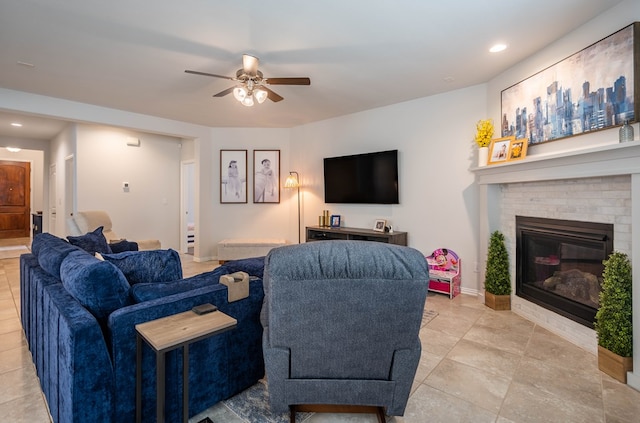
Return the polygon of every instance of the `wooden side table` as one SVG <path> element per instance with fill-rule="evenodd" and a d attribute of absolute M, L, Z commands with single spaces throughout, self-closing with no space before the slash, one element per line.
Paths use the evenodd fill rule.
<path fill-rule="evenodd" d="M 142 415 L 142 343 L 143 339 L 156 353 L 156 374 L 157 392 L 156 407 L 157 423 L 164 423 L 165 395 L 165 353 L 183 346 L 183 422 L 188 423 L 188 410 L 189 394 L 188 390 L 189 372 L 189 344 L 216 335 L 236 327 L 237 320 L 219 311 L 198 315 L 191 310 L 140 324 L 135 326 L 137 332 L 136 343 L 136 422 L 140 423 Z"/>

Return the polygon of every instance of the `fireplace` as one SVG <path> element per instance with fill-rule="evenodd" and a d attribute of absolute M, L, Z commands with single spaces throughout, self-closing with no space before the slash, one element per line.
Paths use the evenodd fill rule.
<path fill-rule="evenodd" d="M 599 303 L 599 296 L 602 280 L 603 262 L 613 250 L 613 224 L 516 216 L 516 295 L 588 327 L 592 328 Z"/>

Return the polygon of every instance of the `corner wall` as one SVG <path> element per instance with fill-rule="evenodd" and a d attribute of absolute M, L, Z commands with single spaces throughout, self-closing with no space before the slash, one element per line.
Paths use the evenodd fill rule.
<path fill-rule="evenodd" d="M 224 238 L 285 238 L 291 243 L 298 243 L 295 228 L 297 224 L 297 206 L 294 190 L 287 190 L 282 187 L 289 170 L 296 170 L 290 167 L 290 129 L 276 128 L 212 128 L 212 142 L 196 142 L 196 156 L 200 162 L 196 169 L 197 191 L 196 208 L 204 213 L 200 222 L 196 222 L 196 238 L 201 237 L 201 242 L 196 244 L 195 258 L 198 262 L 217 258 L 217 243 Z M 220 204 L 220 153 L 221 149 L 230 150 L 247 150 L 247 203 Z M 280 203 L 253 203 L 254 172 L 253 159 L 253 150 L 280 150 Z"/>
<path fill-rule="evenodd" d="M 77 210 L 106 210 L 111 217 L 114 231 L 120 236 L 130 240 L 153 239 L 160 239 L 163 248 L 179 249 L 180 213 L 180 139 L 156 134 L 142 133 L 124 129 L 92 125 L 79 124 L 77 131 L 76 178 L 77 184 Z M 140 146 L 127 146 L 128 138 L 140 139 Z M 122 188 L 125 182 L 129 184 L 129 189 Z"/>
<path fill-rule="evenodd" d="M 473 141 L 476 122 L 485 117 L 486 85 L 479 85 L 468 88 L 293 128 L 291 138 L 291 167 L 301 173 L 303 199 L 303 226 L 315 226 L 323 209 L 342 216 L 342 226 L 372 228 L 375 219 L 386 219 L 396 230 L 408 232 L 408 244 L 427 255 L 437 248 L 444 247 L 452 249 L 461 257 L 463 270 L 462 285 L 464 291 L 474 295 L 478 290 L 477 272 L 478 196 L 473 174 L 468 170 L 476 165 L 476 148 Z M 399 173 L 400 205 L 325 204 L 323 186 L 323 157 L 399 149 Z"/>

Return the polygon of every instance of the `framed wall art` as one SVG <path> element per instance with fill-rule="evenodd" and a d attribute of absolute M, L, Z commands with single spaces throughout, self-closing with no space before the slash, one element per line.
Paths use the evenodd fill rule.
<path fill-rule="evenodd" d="M 638 121 L 640 73 L 640 23 L 636 22 L 512 86 L 501 91 L 501 136 L 513 136 L 517 139 L 527 139 L 529 144 L 547 142 L 622 125 L 625 120 Z"/>
<path fill-rule="evenodd" d="M 247 203 L 247 150 L 220 150 L 220 203 Z"/>
<path fill-rule="evenodd" d="M 507 162 L 509 158 L 509 152 L 511 144 L 515 140 L 515 136 L 509 136 L 492 140 L 491 144 L 489 148 L 489 153 L 488 164 L 495 164 Z"/>
<path fill-rule="evenodd" d="M 280 203 L 280 150 L 254 150 L 253 164 L 254 186 L 254 203 Z"/>

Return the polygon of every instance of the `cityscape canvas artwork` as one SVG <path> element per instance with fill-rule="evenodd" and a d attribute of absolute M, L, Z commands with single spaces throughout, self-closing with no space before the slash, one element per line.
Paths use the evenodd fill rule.
<path fill-rule="evenodd" d="M 517 139 L 527 138 L 530 145 L 559 139 L 623 124 L 625 120 L 635 121 L 635 104 L 638 100 L 636 93 L 638 70 L 634 68 L 634 55 L 640 50 L 637 39 L 640 38 L 640 23 L 634 23 L 554 65 L 501 92 L 502 108 L 501 137 L 513 136 Z"/>

